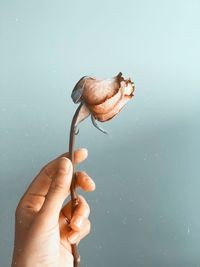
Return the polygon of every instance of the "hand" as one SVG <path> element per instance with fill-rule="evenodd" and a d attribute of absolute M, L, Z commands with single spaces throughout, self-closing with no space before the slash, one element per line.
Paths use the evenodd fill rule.
<path fill-rule="evenodd" d="M 63 207 L 64 201 L 70 193 L 70 187 L 72 176 L 72 166 L 71 161 L 67 158 L 69 153 L 65 153 L 43 167 L 30 185 L 18 204 L 16 211 L 15 234 L 15 243 L 12 263 L 12 267 L 73 267 L 73 257 L 71 251 L 71 243 L 79 243 L 81 239 L 85 237 L 90 231 L 90 222 L 88 218 L 90 211 L 89 206 L 84 198 L 79 195 L 79 202 L 71 219 L 71 200 Z M 96 188 L 93 180 L 84 172 L 81 171 L 76 173 L 76 186 L 81 188 L 86 191 L 92 191 Z M 74 160 L 76 164 L 81 162 L 87 158 L 87 149 L 80 149 L 75 151 L 74 156 Z"/>

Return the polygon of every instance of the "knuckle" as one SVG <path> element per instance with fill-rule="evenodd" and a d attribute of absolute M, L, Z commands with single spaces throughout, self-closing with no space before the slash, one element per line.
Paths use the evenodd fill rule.
<path fill-rule="evenodd" d="M 51 192 L 54 193 L 58 193 L 63 192 L 63 187 L 64 187 L 62 182 L 60 181 L 56 181 L 55 183 L 54 181 L 51 187 Z"/>
<path fill-rule="evenodd" d="M 63 176 L 67 175 L 68 172 L 67 172 L 66 168 L 60 167 L 56 170 L 56 176 L 60 176 L 65 175 Z"/>
<path fill-rule="evenodd" d="M 23 213 L 24 209 L 24 207 L 23 200 L 20 200 L 15 210 L 15 218 L 21 217 Z"/>

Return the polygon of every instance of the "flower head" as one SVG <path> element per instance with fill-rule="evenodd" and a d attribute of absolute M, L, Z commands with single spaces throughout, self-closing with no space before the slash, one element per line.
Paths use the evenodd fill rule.
<path fill-rule="evenodd" d="M 87 109 L 87 115 L 86 117 L 90 114 L 95 127 L 102 129 L 96 124 L 95 120 L 103 122 L 107 121 L 111 119 L 120 112 L 127 102 L 133 97 L 134 87 L 134 83 L 129 79 L 124 79 L 121 72 L 118 75 L 110 79 L 99 80 L 95 78 L 87 76 L 82 77 L 77 83 L 74 88 L 72 92 L 71 96 L 74 102 L 77 103 L 81 102 L 84 106 L 85 112 Z"/>

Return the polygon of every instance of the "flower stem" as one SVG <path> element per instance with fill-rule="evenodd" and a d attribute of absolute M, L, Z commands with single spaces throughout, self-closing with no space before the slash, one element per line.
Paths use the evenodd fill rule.
<path fill-rule="evenodd" d="M 73 214 L 76 207 L 78 203 L 78 196 L 76 192 L 75 182 L 76 178 L 75 176 L 76 176 L 74 169 L 74 151 L 75 137 L 77 120 L 78 118 L 79 112 L 82 106 L 82 102 L 77 109 L 73 117 L 71 124 L 70 132 L 69 145 L 69 159 L 71 160 L 73 168 L 72 183 L 71 181 L 70 192 L 72 205 L 71 214 L 71 218 Z M 80 256 L 78 252 L 78 249 L 77 244 L 72 244 L 72 254 L 74 258 L 74 267 L 79 267 L 80 265 Z"/>

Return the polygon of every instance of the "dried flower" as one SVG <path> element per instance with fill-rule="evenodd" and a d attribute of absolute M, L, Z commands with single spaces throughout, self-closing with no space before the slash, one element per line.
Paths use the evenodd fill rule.
<path fill-rule="evenodd" d="M 118 75 L 110 79 L 100 80 L 91 77 L 85 76 L 81 78 L 75 86 L 72 92 L 71 96 L 75 104 L 80 102 L 80 104 L 76 110 L 72 120 L 70 129 L 69 148 L 69 158 L 72 162 L 73 166 L 73 175 L 70 190 L 72 205 L 71 213 L 73 214 L 77 205 L 78 197 L 76 190 L 76 175 L 74 171 L 74 147 L 76 131 L 78 124 L 90 115 L 94 126 L 103 132 L 106 133 L 104 130 L 97 125 L 96 120 L 103 122 L 108 121 L 121 111 L 121 110 L 125 105 L 133 96 L 134 88 L 134 84 L 130 79 L 126 80 L 122 77 L 121 71 Z M 74 262 L 73 266 L 78 267 L 80 264 L 80 256 L 78 252 L 77 244 L 72 244 L 72 253 L 74 258 Z"/>
<path fill-rule="evenodd" d="M 111 119 L 120 112 L 127 102 L 133 97 L 134 88 L 134 84 L 130 79 L 124 80 L 121 71 L 118 75 L 110 79 L 98 80 L 92 77 L 85 76 L 80 79 L 75 86 L 72 92 L 71 96 L 74 102 L 77 103 L 81 102 L 84 106 L 85 118 L 91 114 L 92 121 L 95 127 L 104 132 L 106 132 L 98 126 L 95 120 L 103 122 L 107 121 Z"/>

